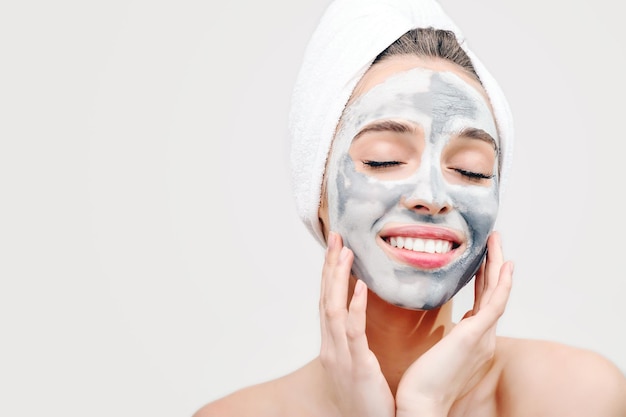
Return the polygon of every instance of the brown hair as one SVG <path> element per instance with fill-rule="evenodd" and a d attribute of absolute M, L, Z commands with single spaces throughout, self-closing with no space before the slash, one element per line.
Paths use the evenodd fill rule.
<path fill-rule="evenodd" d="M 455 35 L 452 31 L 429 28 L 411 29 L 379 54 L 374 60 L 372 64 L 373 65 L 390 57 L 400 55 L 414 55 L 422 57 L 428 57 L 445 59 L 456 64 L 462 68 L 473 77 L 480 82 L 480 80 L 470 59 L 466 53 L 461 47 Z"/>

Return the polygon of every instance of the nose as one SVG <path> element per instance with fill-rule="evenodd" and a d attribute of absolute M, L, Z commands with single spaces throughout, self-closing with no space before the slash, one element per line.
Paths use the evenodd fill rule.
<path fill-rule="evenodd" d="M 436 170 L 432 170 L 427 167 L 423 167 L 419 169 L 414 178 L 414 184 L 410 191 L 402 197 L 402 204 L 408 209 L 420 214 L 429 215 L 441 215 L 449 213 L 452 209 L 452 205 L 443 179 Z"/>
<path fill-rule="evenodd" d="M 438 201 L 431 199 L 423 199 L 412 197 L 410 197 L 403 200 L 403 205 L 408 209 L 421 214 L 430 215 L 441 215 L 446 214 L 451 211 L 451 207 L 449 203 L 442 201 Z"/>

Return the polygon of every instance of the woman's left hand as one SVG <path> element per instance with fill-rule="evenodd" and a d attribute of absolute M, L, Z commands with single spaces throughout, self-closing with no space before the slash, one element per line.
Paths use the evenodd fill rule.
<path fill-rule="evenodd" d="M 399 384 L 396 396 L 397 417 L 412 416 L 447 416 L 455 400 L 468 393 L 487 372 L 494 356 L 496 344 L 496 325 L 504 310 L 511 290 L 513 267 L 512 262 L 504 262 L 499 233 L 493 233 L 488 240 L 487 257 L 476 276 L 475 285 L 475 299 L 473 309 L 467 312 L 463 319 L 440 341 L 423 355 L 407 369 Z"/>

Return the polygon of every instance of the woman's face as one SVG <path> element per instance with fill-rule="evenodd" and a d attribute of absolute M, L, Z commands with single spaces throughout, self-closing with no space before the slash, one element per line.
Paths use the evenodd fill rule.
<path fill-rule="evenodd" d="M 485 255 L 487 238 L 494 225 L 498 208 L 498 138 L 494 118 L 480 85 L 455 65 L 446 61 L 421 59 L 414 57 L 396 57 L 372 67 L 360 82 L 345 110 L 336 135 L 327 168 L 327 225 L 342 236 L 345 245 L 354 251 L 353 272 L 379 296 L 392 304 L 411 309 L 429 309 L 439 307 L 455 295 L 474 275 Z"/>

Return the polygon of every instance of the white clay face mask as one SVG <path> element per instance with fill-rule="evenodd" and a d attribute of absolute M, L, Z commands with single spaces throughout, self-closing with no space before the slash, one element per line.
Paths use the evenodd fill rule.
<path fill-rule="evenodd" d="M 440 306 L 449 300 L 474 276 L 486 253 L 486 242 L 495 222 L 499 202 L 497 158 L 498 139 L 495 122 L 485 99 L 477 90 L 453 73 L 416 68 L 393 75 L 364 94 L 347 107 L 334 141 L 328 166 L 327 189 L 330 229 L 340 234 L 345 245 L 354 251 L 353 273 L 381 298 L 392 304 L 409 309 L 432 309 Z"/>

